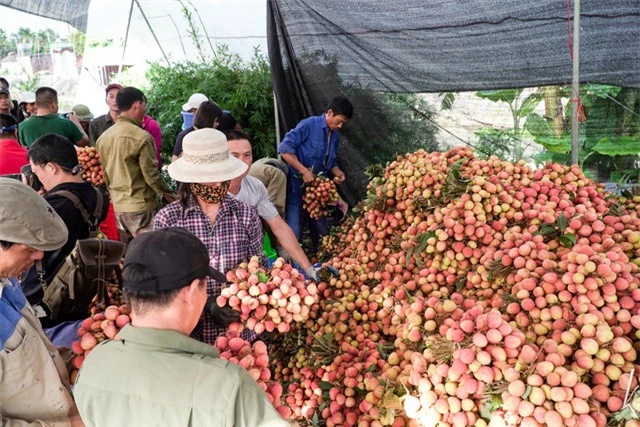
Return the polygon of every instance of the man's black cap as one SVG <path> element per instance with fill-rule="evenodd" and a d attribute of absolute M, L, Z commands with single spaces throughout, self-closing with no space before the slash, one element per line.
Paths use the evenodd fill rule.
<path fill-rule="evenodd" d="M 190 284 L 193 280 L 208 277 L 220 282 L 226 282 L 226 276 L 209 266 L 209 255 L 206 247 L 198 238 L 185 229 L 176 227 L 170 227 L 142 234 L 133 239 L 128 246 L 124 261 L 124 287 L 131 290 L 140 291 L 166 291 L 181 288 Z M 132 264 L 142 264 L 154 278 L 145 280 L 131 280 L 127 278 L 126 267 Z"/>

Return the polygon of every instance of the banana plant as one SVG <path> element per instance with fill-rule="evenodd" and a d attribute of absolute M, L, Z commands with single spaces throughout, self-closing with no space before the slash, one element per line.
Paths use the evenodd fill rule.
<path fill-rule="evenodd" d="M 594 168 L 606 174 L 608 180 L 619 183 L 636 182 L 640 181 L 639 173 L 634 164 L 640 153 L 640 100 L 636 91 L 608 85 L 586 84 L 581 87 L 580 98 L 588 120 L 581 128 L 579 139 L 580 148 L 579 163 L 582 168 Z M 525 121 L 525 128 L 545 150 L 534 157 L 537 164 L 542 164 L 549 161 L 570 164 L 571 138 L 569 132 L 571 102 L 567 102 L 565 115 L 568 119 L 563 134 L 559 136 L 554 135 L 548 119 L 531 112 Z M 563 87 L 560 92 L 564 98 L 572 99 L 570 87 Z"/>
<path fill-rule="evenodd" d="M 518 161 L 523 158 L 522 137 L 524 121 L 533 112 L 543 99 L 543 93 L 539 90 L 525 96 L 522 88 L 517 89 L 488 90 L 477 92 L 476 95 L 482 98 L 488 99 L 495 102 L 505 102 L 509 107 L 513 121 L 514 151 L 514 161 Z"/>

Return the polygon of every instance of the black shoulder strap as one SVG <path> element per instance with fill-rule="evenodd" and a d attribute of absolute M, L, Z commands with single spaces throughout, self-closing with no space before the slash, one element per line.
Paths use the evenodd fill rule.
<path fill-rule="evenodd" d="M 54 194 L 62 196 L 70 200 L 78 210 L 86 223 L 91 227 L 95 226 L 91 221 L 90 216 L 86 209 L 82 204 L 78 197 L 72 193 L 65 190 L 56 191 L 56 192 L 52 194 Z"/>
<path fill-rule="evenodd" d="M 69 191 L 65 190 L 60 190 L 50 194 L 55 194 L 60 195 L 70 200 L 79 211 L 85 223 L 91 227 L 96 227 L 102 214 L 102 212 L 104 201 L 102 192 L 97 188 L 93 187 L 96 193 L 96 207 L 93 213 L 93 221 L 91 221 L 91 218 L 88 212 L 77 196 Z"/>
<path fill-rule="evenodd" d="M 96 187 L 93 187 L 96 193 L 96 207 L 93 214 L 96 225 L 99 223 L 99 219 L 101 218 L 103 209 L 103 205 L 104 201 L 102 192 Z"/>

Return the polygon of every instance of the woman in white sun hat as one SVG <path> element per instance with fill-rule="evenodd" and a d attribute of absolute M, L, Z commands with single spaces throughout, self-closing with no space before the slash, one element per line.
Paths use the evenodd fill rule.
<path fill-rule="evenodd" d="M 253 256 L 261 256 L 263 235 L 260 219 L 256 208 L 232 199 L 227 193 L 231 180 L 244 174 L 248 168 L 244 162 L 230 155 L 226 138 L 222 132 L 209 128 L 192 131 L 184 137 L 182 156 L 167 167 L 169 175 L 180 183 L 178 191 L 179 200 L 168 205 L 157 213 L 154 222 L 154 229 L 169 227 L 183 227 L 202 240 L 209 252 L 212 267 L 224 273 Z M 234 311 L 217 307 L 215 300 L 225 284 L 208 279 L 207 290 L 209 298 L 202 317 L 202 328 L 195 337 L 209 344 L 214 344 L 217 337 L 225 332 L 228 324 L 239 317 Z"/>

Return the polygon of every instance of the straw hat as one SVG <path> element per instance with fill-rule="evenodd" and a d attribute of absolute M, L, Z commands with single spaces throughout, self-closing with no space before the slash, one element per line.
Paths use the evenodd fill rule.
<path fill-rule="evenodd" d="M 237 178 L 248 170 L 248 165 L 229 154 L 227 139 L 223 133 L 210 127 L 189 132 L 183 139 L 183 152 L 181 157 L 168 166 L 168 173 L 175 181 L 186 183 L 204 183 L 221 182 Z"/>

